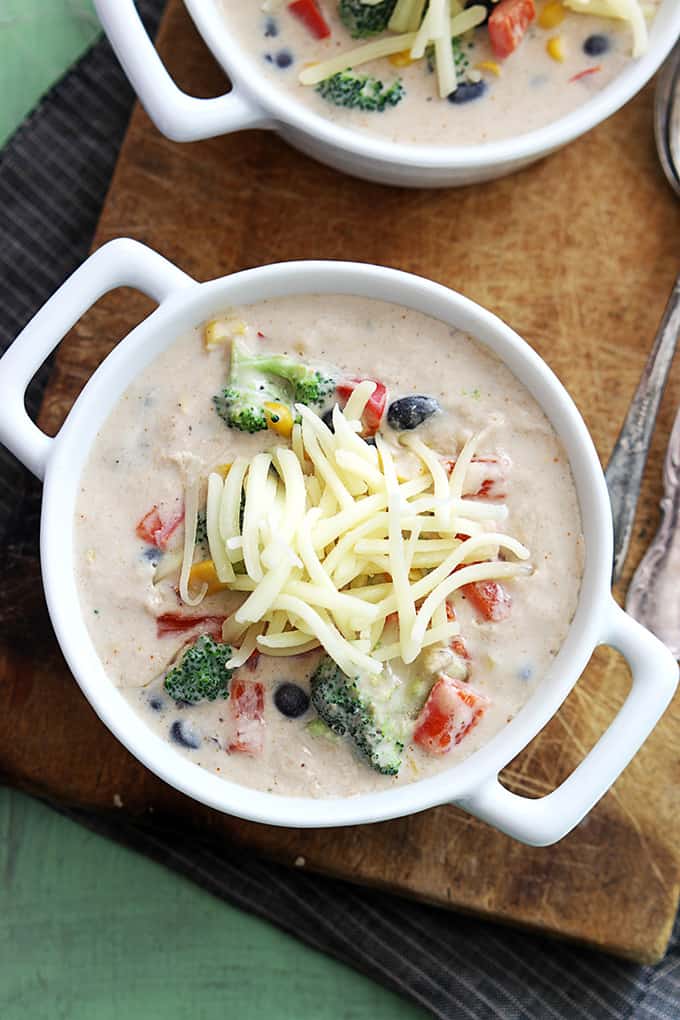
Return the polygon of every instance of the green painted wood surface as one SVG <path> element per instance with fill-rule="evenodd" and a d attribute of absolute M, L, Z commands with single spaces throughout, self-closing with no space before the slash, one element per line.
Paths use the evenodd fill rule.
<path fill-rule="evenodd" d="M 362 1020 L 414 1020 L 424 1014 L 366 978 L 306 947 L 259 919 L 232 908 L 155 863 L 87 831 L 19 793 L 0 788 L 0 1016 L 5 1020 L 111 1020 L 122 1018 L 150 1020 Z"/>
<path fill-rule="evenodd" d="M 25 796 L 0 787 L 0 1018 L 6 1020 L 105 1020 L 124 1017 L 147 1020 L 229 1020 L 417 1020 L 423 1013 L 364 977 L 306 947 L 271 926 L 220 901 L 158 865 L 85 830 Z M 7 139 L 40 97 L 95 38 L 98 31 L 90 0 L 0 0 L 0 144 Z"/>
<path fill-rule="evenodd" d="M 0 145 L 4 142 L 40 97 L 66 69 L 88 46 L 100 31 L 91 0 L 0 0 Z"/>

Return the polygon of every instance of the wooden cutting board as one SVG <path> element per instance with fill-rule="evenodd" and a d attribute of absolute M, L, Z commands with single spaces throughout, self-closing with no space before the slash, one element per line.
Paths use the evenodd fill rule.
<path fill-rule="evenodd" d="M 362 183 L 310 161 L 269 132 L 249 132 L 184 147 L 162 139 L 139 107 L 135 111 L 96 236 L 95 247 L 118 235 L 132 236 L 150 244 L 200 280 L 277 260 L 316 257 L 373 261 L 420 273 L 461 291 L 505 318 L 544 356 L 574 395 L 604 459 L 612 446 L 678 268 L 680 213 L 656 163 L 652 134 L 652 93 L 649 88 L 622 112 L 566 149 L 516 176 L 467 190 L 404 191 Z M 220 842 L 233 840 L 256 853 L 467 912 L 581 941 L 647 963 L 662 957 L 676 910 L 680 878 L 680 711 L 677 700 L 641 752 L 585 822 L 559 845 L 545 849 L 527 849 L 450 806 L 380 825 L 320 831 L 283 830 L 247 823 L 204 808 L 171 789 L 138 764 L 98 721 L 68 672 L 37 599 L 27 627 L 17 632 L 5 626 L 0 648 L 0 775 L 20 788 L 66 803 L 155 821 L 160 827 L 189 829 Z M 602 648 L 559 714 L 504 773 L 509 787 L 530 796 L 544 795 L 571 773 L 621 704 L 630 681 L 618 655 Z M 99 361 L 151 306 L 137 294 L 120 290 L 101 301 L 62 344 L 40 421 L 51 434 L 57 430 L 76 395 Z M 203 97 L 224 91 L 225 80 L 194 31 L 179 0 L 172 0 L 159 36 L 160 51 L 182 87 Z M 680 365 L 670 381 L 655 435 L 623 591 L 656 525 L 663 451 L 680 393 Z"/>

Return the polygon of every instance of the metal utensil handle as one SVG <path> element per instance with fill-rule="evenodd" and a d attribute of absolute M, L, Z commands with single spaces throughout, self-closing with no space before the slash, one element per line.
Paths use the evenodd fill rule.
<path fill-rule="evenodd" d="M 668 302 L 660 326 L 637 388 L 606 468 L 605 475 L 611 500 L 614 529 L 614 550 L 613 579 L 617 580 L 623 567 L 631 537 L 642 477 L 648 454 L 651 437 L 676 347 L 680 326 L 680 277 L 677 277 Z"/>
<path fill-rule="evenodd" d="M 680 197 L 680 180 L 678 173 L 680 166 L 678 147 L 678 123 L 680 116 L 680 97 L 678 93 L 678 81 L 680 77 L 680 42 L 674 48 L 659 72 L 657 79 L 654 108 L 654 129 L 657 152 L 665 175 L 671 187 Z"/>

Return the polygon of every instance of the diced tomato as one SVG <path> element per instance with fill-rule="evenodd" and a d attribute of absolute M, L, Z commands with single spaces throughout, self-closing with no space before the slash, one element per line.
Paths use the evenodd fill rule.
<path fill-rule="evenodd" d="M 486 580 L 471 583 L 464 586 L 462 590 L 476 611 L 483 619 L 493 622 L 499 622 L 509 617 L 512 604 L 512 597 L 506 588 L 499 582 L 491 580 Z"/>
<path fill-rule="evenodd" d="M 314 38 L 318 39 L 322 39 L 330 36 L 331 30 L 315 0 L 296 0 L 288 4 L 288 9 L 294 16 L 300 20 Z"/>
<path fill-rule="evenodd" d="M 440 674 L 433 686 L 415 724 L 414 741 L 429 753 L 439 755 L 446 753 L 463 739 L 479 720 L 490 703 L 488 698 L 464 683 L 458 681 L 445 674 Z"/>
<path fill-rule="evenodd" d="M 371 380 L 376 382 L 376 388 L 367 403 L 362 416 L 365 435 L 372 435 L 378 431 L 384 414 L 387 401 L 387 388 L 380 382 L 376 380 Z M 358 384 L 365 380 L 357 378 L 343 381 L 338 384 L 336 390 L 342 401 L 346 402 L 349 398 Z"/>
<path fill-rule="evenodd" d="M 157 618 L 157 634 L 159 638 L 168 634 L 181 633 L 196 631 L 200 634 L 208 634 L 216 640 L 221 640 L 222 632 L 222 626 L 226 618 L 225 616 L 186 616 L 176 613 L 165 613 Z"/>
<path fill-rule="evenodd" d="M 492 500 L 504 500 L 507 496 L 507 489 L 508 477 L 512 464 L 510 458 L 504 454 L 499 455 L 491 454 L 481 457 L 473 457 L 466 475 L 463 495 L 472 498 L 480 498 Z M 456 463 L 456 459 L 446 459 L 445 464 L 447 472 L 452 473 Z"/>
<path fill-rule="evenodd" d="M 521 41 L 529 25 L 534 19 L 536 15 L 534 0 L 500 0 L 490 14 L 487 25 L 490 43 L 495 55 L 502 59 L 508 57 L 517 47 Z"/>
<path fill-rule="evenodd" d="M 163 523 L 156 504 L 151 509 L 138 523 L 136 527 L 136 533 L 139 538 L 161 550 L 165 549 L 171 536 L 184 519 L 184 513 L 183 509 Z"/>
<path fill-rule="evenodd" d="M 264 686 L 258 682 L 235 679 L 231 681 L 228 710 L 233 725 L 231 741 L 228 746 L 228 753 L 242 752 L 254 755 L 262 752 L 264 745 Z"/>

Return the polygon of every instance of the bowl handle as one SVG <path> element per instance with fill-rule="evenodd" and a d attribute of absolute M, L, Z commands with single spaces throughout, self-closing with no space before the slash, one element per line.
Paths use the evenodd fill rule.
<path fill-rule="evenodd" d="M 116 239 L 102 246 L 75 271 L 38 312 L 14 341 L 0 361 L 0 441 L 34 474 L 42 480 L 53 440 L 40 430 L 27 415 L 24 402 L 26 388 L 40 366 L 82 315 L 104 294 L 120 286 L 134 287 L 161 303 L 177 290 L 196 285 L 194 280 L 160 255 L 141 243 L 128 239 Z"/>
<path fill-rule="evenodd" d="M 554 791 L 543 797 L 532 799 L 511 793 L 499 781 L 497 776 L 488 779 L 468 798 L 456 802 L 467 811 L 522 842 L 534 846 L 545 846 L 555 843 L 573 829 L 610 787 L 635 754 L 654 727 L 673 696 L 678 682 L 678 666 L 671 653 L 659 640 L 611 601 L 607 614 L 605 632 L 600 643 L 611 645 L 627 658 L 632 674 L 632 685 L 626 700 L 611 724 L 591 751 L 568 778 Z"/>
<path fill-rule="evenodd" d="M 177 86 L 169 75 L 145 29 L 136 9 L 134 0 L 94 0 L 96 9 L 105 32 L 127 76 L 150 117 L 162 133 L 174 141 L 185 142 L 201 140 L 247 128 L 272 126 L 271 118 L 237 88 L 217 98 L 205 99 L 191 97 Z"/>

